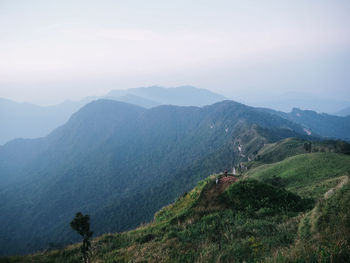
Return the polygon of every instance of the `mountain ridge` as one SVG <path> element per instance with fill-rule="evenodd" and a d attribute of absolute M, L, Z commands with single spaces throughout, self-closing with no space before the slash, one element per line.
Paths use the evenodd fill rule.
<path fill-rule="evenodd" d="M 73 113 L 91 101 L 105 98 L 116 100 L 149 108 L 164 104 L 193 105 L 201 106 L 227 99 L 223 96 L 215 93 L 208 90 L 196 88 L 191 86 L 183 86 L 172 88 L 166 88 L 158 86 L 152 86 L 147 88 L 137 88 L 125 90 L 112 90 L 106 95 L 99 97 L 88 97 L 79 101 L 68 101 L 52 106 L 40 106 L 28 103 L 20 103 L 5 99 L 0 99 L 0 124 L 3 128 L 0 138 L 0 145 L 13 139 L 18 138 L 36 138 L 48 135 L 53 130 L 66 122 Z M 153 98 L 160 100 L 156 102 Z M 185 104 L 180 102 L 185 100 Z"/>
<path fill-rule="evenodd" d="M 20 239 L 12 237 L 8 242 L 0 244 L 7 253 L 17 247 L 16 253 L 28 252 L 44 247 L 50 242 L 58 241 L 64 243 L 74 239 L 64 222 L 78 209 L 96 215 L 97 221 L 92 221 L 97 233 L 104 233 L 110 231 L 120 231 L 137 226 L 141 222 L 148 221 L 158 209 L 175 199 L 178 195 L 194 186 L 198 180 L 203 179 L 209 173 L 254 157 L 256 151 L 266 143 L 293 136 L 309 138 L 303 131 L 302 127 L 287 120 L 232 101 L 226 101 L 202 108 L 196 107 L 162 106 L 149 109 L 110 100 L 101 100 L 90 103 L 73 116 L 68 122 L 45 138 L 33 140 L 18 140 L 0 147 L 0 156 L 1 182 L 0 193 L 7 202 L 2 203 L 3 214 L 0 218 L 0 222 L 6 226 L 0 234 L 5 237 L 9 235 L 4 229 L 10 229 L 19 237 L 18 230 L 31 244 L 26 247 Z M 8 163 L 12 151 L 20 151 L 23 144 L 29 145 L 24 155 L 20 156 Z M 23 211 L 23 219 L 14 217 L 13 206 Z M 22 220 L 21 229 L 14 229 L 17 220 Z M 28 224 L 35 230 L 35 232 L 29 231 Z M 108 226 L 102 222 L 115 222 Z M 135 214 L 130 206 L 140 212 Z M 242 145 L 242 153 L 238 149 L 238 145 Z M 63 237 L 57 233 L 68 233 Z"/>
<path fill-rule="evenodd" d="M 319 136 L 321 136 L 325 138 L 346 140 L 346 141 L 350 142 L 349 132 L 350 126 L 350 116 L 345 117 L 341 116 L 330 115 L 325 113 L 320 114 L 314 111 L 310 110 L 302 110 L 298 108 L 293 108 L 291 112 L 287 113 L 270 109 L 264 108 L 258 108 L 264 111 L 273 114 L 294 122 L 302 126 L 311 135 L 315 133 Z"/>

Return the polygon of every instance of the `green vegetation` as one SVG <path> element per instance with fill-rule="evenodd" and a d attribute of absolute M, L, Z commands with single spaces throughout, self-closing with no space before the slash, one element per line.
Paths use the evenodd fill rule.
<path fill-rule="evenodd" d="M 337 153 L 350 154 L 350 144 L 343 141 L 328 140 L 326 141 L 308 141 L 296 138 L 288 138 L 274 143 L 268 144 L 261 148 L 258 152 L 255 157 L 255 162 L 258 162 L 258 164 L 265 163 L 273 163 L 284 160 L 285 158 L 305 153 L 318 152 L 330 152 Z M 251 166 L 255 163 L 253 162 L 249 164 Z"/>
<path fill-rule="evenodd" d="M 302 154 L 287 158 L 283 161 L 272 164 L 266 164 L 250 170 L 247 175 L 269 183 L 271 179 L 279 180 L 287 189 L 298 194 L 303 197 L 317 199 L 321 197 L 329 188 L 337 184 L 337 178 L 344 175 L 350 171 L 350 156 L 342 154 L 330 153 L 312 153 L 308 154 Z"/>
<path fill-rule="evenodd" d="M 264 145 L 292 136 L 302 136 L 302 127 L 284 119 L 232 101 L 226 101 L 201 108 L 191 107 L 161 106 L 147 110 L 143 108 L 114 101 L 100 100 L 89 104 L 73 115 L 69 122 L 44 138 L 33 140 L 18 140 L 0 147 L 0 195 L 2 202 L 0 202 L 0 255 L 24 254 L 60 246 L 79 241 L 79 237 L 72 232 L 67 223 L 76 211 L 80 211 L 91 216 L 91 226 L 96 235 L 133 229 L 142 223 L 151 221 L 155 213 L 164 206 L 173 202 L 177 197 L 190 190 L 201 180 L 213 173 L 227 169 L 231 170 L 234 165 L 253 157 Z M 237 150 L 240 144 L 242 151 Z"/>
<path fill-rule="evenodd" d="M 310 207 L 307 200 L 303 200 L 298 196 L 284 189 L 280 188 L 254 180 L 242 180 L 237 183 L 232 185 L 225 193 L 222 199 L 236 210 L 241 211 L 255 211 L 261 209 L 265 211 L 274 212 L 295 211 L 302 211 Z"/>
<path fill-rule="evenodd" d="M 83 242 L 81 248 L 81 250 L 83 257 L 84 262 L 87 263 L 89 258 L 89 252 L 91 248 L 91 244 L 90 239 L 91 238 L 93 233 L 90 229 L 90 219 L 89 215 L 85 215 L 85 217 L 81 212 L 77 212 L 75 217 L 70 223 L 71 228 L 76 231 L 83 237 Z"/>
<path fill-rule="evenodd" d="M 350 156 L 334 153 L 308 153 L 289 157 L 282 161 L 253 168 L 237 182 L 215 184 L 215 174 L 202 181 L 191 191 L 182 195 L 172 204 L 160 210 L 155 216 L 153 222 L 128 232 L 103 235 L 92 241 L 92 262 L 99 262 L 346 262 L 350 255 L 350 214 L 348 208 L 350 201 L 350 185 L 349 181 L 350 163 Z M 79 250 L 76 244 L 63 249 L 21 257 L 6 258 L 3 262 L 79 262 Z"/>
<path fill-rule="evenodd" d="M 318 141 L 315 137 L 306 142 L 302 127 L 285 119 L 236 103 L 227 101 L 202 108 L 163 106 L 147 110 L 127 104 L 102 100 L 90 104 L 73 116 L 69 122 L 46 138 L 35 140 L 17 140 L 0 148 L 0 196 L 2 201 L 0 205 L 0 254 L 6 255 L 44 251 L 30 256 L 4 259 L 11 262 L 79 262 L 79 245 L 69 246 L 65 249 L 52 250 L 80 240 L 69 228 L 70 217 L 77 210 L 91 215 L 91 225 L 98 237 L 91 242 L 91 259 L 97 262 L 226 262 L 239 261 L 256 262 L 279 257 L 292 258 L 288 251 L 293 247 L 298 251 L 298 243 L 311 238 L 316 234 L 314 224 L 322 213 L 315 212 L 326 197 L 328 202 L 335 197 L 350 172 L 350 166 L 349 145 L 340 141 Z M 232 184 L 227 183 L 216 185 L 213 177 L 206 178 L 210 174 L 239 165 L 240 181 Z M 102 235 L 106 233 L 126 231 L 141 225 L 134 231 Z M 173 204 L 156 212 L 173 201 Z M 285 139 L 294 136 L 299 139 Z"/>
<path fill-rule="evenodd" d="M 232 185 L 225 189 L 218 188 L 214 182 L 214 175 L 199 184 L 195 189 L 181 197 L 173 204 L 163 209 L 156 214 L 154 222 L 148 225 L 129 232 L 119 234 L 105 235 L 97 239 L 93 243 L 94 253 L 93 260 L 107 262 L 149 262 L 215 262 L 219 256 L 221 262 L 231 262 L 233 257 L 240 261 L 245 260 L 252 261 L 263 258 L 270 253 L 271 248 L 284 247 L 292 244 L 294 234 L 296 230 L 296 225 L 289 221 L 298 215 L 298 211 L 304 211 L 305 207 L 301 198 L 287 191 L 253 180 L 245 180 Z M 26 257 L 27 261 L 77 262 L 77 250 L 75 245 L 64 250 Z M 231 195 L 238 192 L 244 192 L 254 200 L 263 193 L 263 201 L 255 206 L 246 206 L 245 196 Z M 205 206 L 206 200 L 212 200 L 210 210 Z M 270 198 L 274 196 L 282 197 L 278 200 Z M 213 198 L 218 193 L 218 199 Z M 223 204 L 221 199 L 227 199 Z"/>
<path fill-rule="evenodd" d="M 347 262 L 350 257 L 350 215 L 348 207 L 350 200 L 350 183 L 345 183 L 332 197 L 321 199 L 315 208 L 311 211 L 305 214 L 300 223 L 298 229 L 298 234 L 293 246 L 288 249 L 278 249 L 269 260 L 272 262 L 341 262 Z M 349 177 L 344 177 L 348 180 Z"/>
<path fill-rule="evenodd" d="M 350 141 L 349 131 L 350 127 L 349 117 L 343 117 L 330 115 L 323 113 L 324 114 L 319 114 L 313 111 L 309 110 L 302 110 L 295 108 L 288 114 L 288 118 L 292 121 L 300 124 L 306 127 L 312 131 L 324 137 L 337 138 L 345 140 Z"/>
<path fill-rule="evenodd" d="M 262 109 L 262 110 L 289 120 L 299 124 L 307 129 L 313 135 L 319 135 L 326 138 L 336 138 L 350 142 L 350 137 L 349 133 L 350 127 L 350 116 L 342 117 L 338 116 L 330 115 L 323 113 L 320 114 L 314 111 L 310 110 L 302 110 L 295 107 L 290 113 L 286 113 L 268 109 Z"/>
<path fill-rule="evenodd" d="M 288 138 L 275 143 L 269 144 L 268 144 L 259 151 L 256 157 L 256 161 L 262 162 L 265 163 L 272 163 L 284 160 L 285 158 L 299 154 L 305 153 L 306 152 L 304 146 L 305 142 L 307 141 L 295 138 Z"/>

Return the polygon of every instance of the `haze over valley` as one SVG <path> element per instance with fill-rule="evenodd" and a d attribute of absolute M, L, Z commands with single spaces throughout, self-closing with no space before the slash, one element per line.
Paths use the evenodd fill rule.
<path fill-rule="evenodd" d="M 0 262 L 141 262 L 346 262 L 350 257 L 350 213 L 348 207 L 350 200 L 350 29 L 350 3 L 346 1 L 261 1 L 254 3 L 239 1 L 123 1 L 19 1 L 0 1 Z"/>

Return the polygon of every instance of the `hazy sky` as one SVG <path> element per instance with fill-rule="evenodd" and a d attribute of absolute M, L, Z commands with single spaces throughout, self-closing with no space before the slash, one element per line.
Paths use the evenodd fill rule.
<path fill-rule="evenodd" d="M 43 104 L 47 104 L 94 95 L 102 95 L 111 90 L 153 85 L 171 86 L 190 85 L 215 91 L 234 99 L 250 101 L 266 100 L 286 93 L 291 94 L 306 93 L 328 98 L 350 100 L 350 0 L 313 0 L 267 1 L 176 0 L 118 1 L 96 0 L 0 0 L 0 97 Z"/>

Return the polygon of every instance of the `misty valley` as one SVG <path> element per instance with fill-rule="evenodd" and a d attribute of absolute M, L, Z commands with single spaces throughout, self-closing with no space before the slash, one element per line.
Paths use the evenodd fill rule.
<path fill-rule="evenodd" d="M 350 263 L 350 26 L 350 0 L 303 1 L 273 0 L 246 1 L 232 0 L 208 1 L 165 0 L 92 1 L 2 0 L 0 4 L 0 263 Z"/>
<path fill-rule="evenodd" d="M 350 196 L 348 180 L 350 171 L 349 118 L 322 114 L 295 109 L 290 114 L 265 108 L 256 108 L 228 100 L 201 107 L 195 106 L 162 105 L 147 108 L 113 99 L 101 98 L 88 103 L 71 116 L 67 122 L 44 137 L 33 139 L 14 139 L 0 147 L 0 187 L 1 207 L 0 252 L 2 256 L 33 254 L 29 256 L 4 257 L 1 262 L 75 262 L 81 260 L 80 242 L 84 236 L 86 260 L 112 262 L 141 262 L 145 260 L 151 262 L 210 262 L 219 256 L 222 262 L 230 262 L 234 258 L 239 261 L 269 261 L 307 259 L 313 261 L 322 251 L 333 258 L 348 257 L 347 240 L 349 214 L 346 209 Z M 78 221 L 88 225 L 88 236 L 76 233 L 69 224 L 79 211 Z M 201 98 L 201 89 L 193 100 Z M 332 232 L 332 241 L 327 240 Z M 338 251 L 340 242 L 342 250 Z"/>

